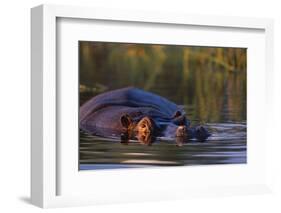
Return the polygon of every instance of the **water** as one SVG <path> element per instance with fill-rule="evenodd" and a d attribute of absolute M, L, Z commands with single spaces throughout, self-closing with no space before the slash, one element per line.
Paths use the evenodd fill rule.
<path fill-rule="evenodd" d="M 129 86 L 134 86 L 160 95 L 176 103 L 184 108 L 193 125 L 202 124 L 209 129 L 212 135 L 206 142 L 200 143 L 193 140 L 178 147 L 175 141 L 165 138 L 160 138 L 150 146 L 142 145 L 136 141 L 131 141 L 128 145 L 120 143 L 120 141 L 93 136 L 80 132 L 79 154 L 80 170 L 99 169 L 114 169 L 159 166 L 170 166 L 247 163 L 247 142 L 246 82 L 246 48 L 220 48 L 138 44 L 124 44 L 100 42 L 79 42 L 79 53 L 80 105 L 92 97 L 106 91 Z"/>
<path fill-rule="evenodd" d="M 157 166 L 171 166 L 194 165 L 221 164 L 229 164 L 246 163 L 247 159 L 246 138 L 246 123 L 213 123 L 204 125 L 212 132 L 212 136 L 205 142 L 198 142 L 194 140 L 183 144 L 182 146 L 177 146 L 177 143 L 173 140 L 164 138 L 160 138 L 150 146 L 146 146 L 141 144 L 136 141 L 132 141 L 128 144 L 124 144 L 117 140 L 107 139 L 89 135 L 81 131 L 80 134 L 80 170 L 133 168 Z"/>

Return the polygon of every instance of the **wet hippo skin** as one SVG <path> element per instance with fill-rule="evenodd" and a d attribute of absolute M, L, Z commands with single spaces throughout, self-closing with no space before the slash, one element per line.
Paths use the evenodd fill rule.
<path fill-rule="evenodd" d="M 186 118 L 184 110 L 176 104 L 163 97 L 156 94 L 132 87 L 128 87 L 103 93 L 92 98 L 80 107 L 80 117 L 79 119 L 80 129 L 90 134 L 110 138 L 119 138 L 123 141 L 128 141 L 131 139 L 136 139 L 140 142 L 146 144 L 150 144 L 158 137 L 164 136 L 171 138 L 177 138 L 181 141 L 185 141 L 194 138 L 204 142 L 211 134 L 202 126 L 190 127 L 190 121 Z"/>

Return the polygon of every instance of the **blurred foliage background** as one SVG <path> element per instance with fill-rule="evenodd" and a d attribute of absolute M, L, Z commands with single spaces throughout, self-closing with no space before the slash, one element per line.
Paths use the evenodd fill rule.
<path fill-rule="evenodd" d="M 176 103 L 184 106 L 190 119 L 201 123 L 208 122 L 236 122 L 246 121 L 246 75 L 247 59 L 246 48 L 204 47 L 169 45 L 135 44 L 79 41 L 79 67 L 80 89 L 80 105 L 92 97 L 103 92 L 123 87 L 133 86 L 156 93 L 167 98 Z"/>

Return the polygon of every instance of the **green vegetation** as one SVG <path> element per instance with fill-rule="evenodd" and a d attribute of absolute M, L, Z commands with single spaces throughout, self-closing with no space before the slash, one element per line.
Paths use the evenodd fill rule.
<path fill-rule="evenodd" d="M 191 120 L 197 120 L 201 122 L 240 121 L 246 121 L 246 48 L 224 48 L 163 45 L 137 44 L 127 44 L 100 42 L 91 42 L 81 41 L 79 46 L 80 103 L 82 103 L 91 97 L 105 91 L 128 86 L 133 86 L 157 93 L 185 107 Z"/>

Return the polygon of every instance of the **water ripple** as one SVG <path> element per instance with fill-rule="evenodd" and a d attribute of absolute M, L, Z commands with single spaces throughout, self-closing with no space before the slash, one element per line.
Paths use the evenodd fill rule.
<path fill-rule="evenodd" d="M 205 126 L 212 132 L 212 136 L 205 142 L 201 143 L 193 140 L 178 147 L 173 139 L 165 138 L 160 138 L 151 146 L 146 146 L 141 144 L 136 141 L 132 141 L 127 145 L 121 144 L 118 139 L 109 139 L 88 135 L 84 133 L 80 133 L 80 170 L 94 169 L 135 168 L 151 166 L 168 166 L 191 165 L 221 164 L 240 163 L 247 163 L 246 135 L 246 123 L 209 123 Z"/>

